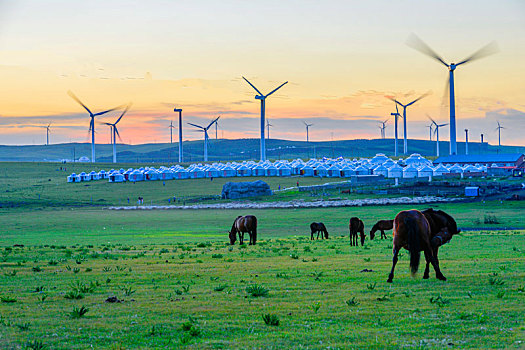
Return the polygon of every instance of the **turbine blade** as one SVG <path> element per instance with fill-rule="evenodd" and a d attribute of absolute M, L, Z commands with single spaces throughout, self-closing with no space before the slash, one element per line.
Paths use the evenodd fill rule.
<path fill-rule="evenodd" d="M 128 104 L 124 110 L 121 115 L 117 120 L 115 123 L 115 125 L 119 122 L 129 109 L 131 107 L 131 103 L 129 104 Z"/>
<path fill-rule="evenodd" d="M 70 90 L 67 91 L 68 95 L 72 98 L 78 103 L 91 115 L 92 115 L 92 113 L 87 106 L 83 104 L 77 96 Z"/>
<path fill-rule="evenodd" d="M 112 126 L 115 128 L 115 132 L 118 137 L 120 141 L 122 141 L 121 137 L 116 126 L 117 125 Z"/>
<path fill-rule="evenodd" d="M 100 112 L 93 114 L 93 116 L 97 116 L 102 115 L 107 113 L 121 108 L 125 106 L 124 105 L 120 105 L 118 106 L 113 108 Z"/>
<path fill-rule="evenodd" d="M 494 54 L 498 52 L 499 50 L 497 43 L 493 41 L 481 48 L 465 59 L 456 65 L 457 66 L 475 60 Z"/>
<path fill-rule="evenodd" d="M 204 129 L 204 127 L 191 123 L 188 122 L 187 124 L 188 124 L 201 129 Z"/>
<path fill-rule="evenodd" d="M 412 32 L 411 34 L 407 40 L 406 43 L 408 46 L 436 60 L 446 66 L 449 67 L 449 65 L 433 50 L 424 42 L 416 35 Z"/>
<path fill-rule="evenodd" d="M 278 90 L 283 86 L 289 82 L 287 81 L 285 82 L 275 89 L 273 90 L 264 97 L 267 97 L 271 95 Z"/>
<path fill-rule="evenodd" d="M 219 120 L 220 116 L 218 117 L 211 122 L 210 123 L 206 128 L 207 129 L 209 129 L 213 124 Z"/>
<path fill-rule="evenodd" d="M 426 114 L 426 115 L 430 121 L 434 124 L 436 124 L 436 123 L 433 119 L 429 114 Z"/>
<path fill-rule="evenodd" d="M 423 98 L 429 95 L 431 93 L 429 92 L 428 92 L 424 94 L 419 97 L 406 105 L 405 107 L 411 106 L 412 105 Z"/>
<path fill-rule="evenodd" d="M 261 96 L 263 96 L 263 94 L 250 82 L 243 76 L 242 78 Z"/>
<path fill-rule="evenodd" d="M 447 125 L 450 123 L 444 123 L 446 124 L 442 124 L 438 125 L 438 127 L 442 127 Z"/>

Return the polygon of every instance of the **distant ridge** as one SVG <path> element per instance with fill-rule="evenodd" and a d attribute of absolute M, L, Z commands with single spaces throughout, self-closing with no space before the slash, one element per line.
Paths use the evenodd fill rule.
<path fill-rule="evenodd" d="M 369 157 L 379 153 L 383 153 L 389 156 L 393 156 L 393 139 L 351 140 L 314 142 L 294 141 L 275 139 L 269 139 L 266 144 L 268 159 L 283 159 L 321 157 Z M 0 146 L 0 161 L 29 161 L 33 162 L 48 161 L 56 161 L 77 159 L 83 156 L 89 157 L 91 153 L 89 143 L 65 143 L 63 144 L 10 146 Z M 142 162 L 146 163 L 157 162 L 175 163 L 178 159 L 178 144 L 160 143 L 135 145 L 119 144 L 117 158 L 120 163 Z M 248 160 L 259 160 L 259 139 L 238 139 L 234 140 L 224 139 L 215 140 L 210 138 L 208 153 L 209 161 Z M 482 149 L 480 143 L 469 142 L 469 148 L 470 154 L 492 153 L 525 153 L 525 147 L 517 146 L 494 146 L 484 143 Z M 424 156 L 431 157 L 435 156 L 435 141 L 408 139 L 409 154 L 418 153 Z M 184 157 L 186 162 L 203 162 L 203 141 L 184 141 Z M 108 144 L 100 144 L 96 146 L 97 162 L 112 162 L 112 146 Z M 440 145 L 440 154 L 444 155 L 448 154 L 449 143 L 442 141 Z M 464 154 L 465 143 L 458 143 L 458 154 Z"/>

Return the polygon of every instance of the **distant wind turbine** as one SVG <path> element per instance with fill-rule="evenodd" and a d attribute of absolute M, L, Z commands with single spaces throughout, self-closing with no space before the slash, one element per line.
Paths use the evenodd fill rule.
<path fill-rule="evenodd" d="M 288 83 L 287 81 L 282 84 L 273 90 L 269 93 L 265 95 L 260 92 L 255 86 L 244 77 L 242 78 L 259 94 L 254 97 L 261 101 L 261 109 L 260 132 L 260 157 L 261 161 L 266 161 L 265 136 L 265 102 L 266 98 L 273 94 L 283 86 Z"/>
<path fill-rule="evenodd" d="M 175 127 L 173 124 L 173 121 L 171 121 L 169 126 L 168 127 L 170 130 L 170 144 L 172 144 L 173 143 L 172 138 L 172 132 Z"/>
<path fill-rule="evenodd" d="M 501 146 L 501 129 L 505 129 L 505 127 L 501 126 L 499 121 L 497 121 L 498 126 L 495 130 L 499 131 L 498 132 L 498 146 Z"/>
<path fill-rule="evenodd" d="M 50 123 L 45 127 L 46 129 L 46 144 L 48 147 L 49 143 L 49 139 L 50 127 L 51 123 Z"/>
<path fill-rule="evenodd" d="M 92 113 L 90 109 L 80 101 L 80 100 L 72 91 L 68 91 L 68 95 L 72 98 L 78 103 L 88 112 L 91 119 L 90 122 L 89 130 L 91 133 L 91 149 L 92 157 L 91 162 L 94 163 L 95 161 L 95 125 L 94 120 L 96 116 L 99 116 L 105 114 L 114 110 L 119 109 L 123 107 L 123 105 L 118 106 L 98 113 Z"/>
<path fill-rule="evenodd" d="M 201 129 L 197 131 L 205 132 L 204 133 L 204 161 L 208 161 L 208 139 L 209 141 L 208 131 L 212 125 L 218 121 L 220 117 L 220 116 L 209 123 L 207 127 L 204 127 L 196 124 L 190 123 L 188 123 L 188 124 L 198 128 Z"/>
<path fill-rule="evenodd" d="M 407 45 L 420 52 L 438 61 L 449 69 L 449 78 L 448 83 L 450 103 L 450 155 L 457 155 L 456 130 L 455 100 L 454 83 L 454 70 L 461 65 L 490 55 L 498 51 L 496 43 L 492 42 L 478 50 L 468 57 L 458 63 L 453 63 L 447 64 L 440 56 L 418 37 L 414 33 L 407 39 Z"/>
<path fill-rule="evenodd" d="M 435 129 L 434 131 L 436 135 L 436 156 L 439 157 L 439 128 L 444 126 L 448 125 L 448 123 L 442 124 L 437 124 L 429 115 L 428 117 L 431 121 L 435 127 Z"/>
<path fill-rule="evenodd" d="M 433 127 L 433 123 L 432 123 L 426 127 L 430 128 L 429 129 L 429 141 L 432 141 L 432 135 Z"/>
<path fill-rule="evenodd" d="M 389 98 L 393 101 L 400 106 L 403 107 L 403 129 L 404 135 L 403 153 L 406 154 L 408 153 L 407 138 L 407 126 L 406 109 L 429 94 L 430 93 L 425 93 L 416 99 L 412 101 L 407 104 L 403 104 L 396 99 L 394 98 Z"/>
<path fill-rule="evenodd" d="M 381 138 L 384 139 L 386 138 L 386 134 L 385 129 L 386 131 L 386 124 L 388 120 L 388 119 L 382 122 L 378 122 L 381 124 L 379 127 L 381 131 Z"/>
<path fill-rule="evenodd" d="M 178 146 L 179 150 L 179 163 L 182 163 L 183 161 L 183 149 L 182 130 L 182 109 L 180 108 L 174 108 L 174 112 L 178 112 L 179 116 L 179 142 Z"/>
<path fill-rule="evenodd" d="M 267 138 L 270 139 L 270 127 L 273 127 L 273 123 L 272 125 L 269 121 L 269 119 L 266 119 L 267 134 Z"/>
<path fill-rule="evenodd" d="M 112 134 L 113 152 L 113 163 L 117 163 L 116 156 L 116 137 L 118 136 L 120 140 L 120 135 L 117 128 L 117 125 L 123 117 L 127 112 L 131 106 L 131 103 L 126 106 L 126 107 L 122 113 L 117 120 L 113 123 L 109 123 L 107 122 L 103 124 L 110 126 L 112 130 Z"/>
<path fill-rule="evenodd" d="M 309 124 L 303 121 L 304 125 L 305 123 L 306 129 L 306 140 L 308 144 L 309 141 L 309 127 L 315 125 L 313 124 Z"/>
<path fill-rule="evenodd" d="M 397 103 L 395 103 L 396 111 L 395 113 L 391 113 L 391 115 L 395 117 L 395 137 L 394 154 L 397 158 L 398 154 L 398 118 L 401 117 L 400 112 L 399 114 Z"/>

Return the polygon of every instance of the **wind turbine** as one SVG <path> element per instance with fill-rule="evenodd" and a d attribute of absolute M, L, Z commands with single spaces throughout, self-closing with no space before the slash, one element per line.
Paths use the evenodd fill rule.
<path fill-rule="evenodd" d="M 191 123 L 187 123 L 202 130 L 197 130 L 204 132 L 204 160 L 205 162 L 208 161 L 208 149 L 207 151 L 209 137 L 208 135 L 208 131 L 211 126 L 215 123 L 217 122 L 220 117 L 220 116 L 209 123 L 207 127 L 205 127 Z"/>
<path fill-rule="evenodd" d="M 273 127 L 273 123 L 272 125 L 269 121 L 269 119 L 266 119 L 267 134 L 267 138 L 270 139 L 270 127 Z"/>
<path fill-rule="evenodd" d="M 172 132 L 175 127 L 173 124 L 173 121 L 171 121 L 169 126 L 167 127 L 170 128 L 170 144 L 172 144 Z"/>
<path fill-rule="evenodd" d="M 470 130 L 466 129 L 464 130 L 465 132 L 465 154 L 468 155 L 468 131 Z"/>
<path fill-rule="evenodd" d="M 499 131 L 498 132 L 498 146 L 501 147 L 501 129 L 505 129 L 505 127 L 501 126 L 499 121 L 497 121 L 498 126 L 495 130 Z"/>
<path fill-rule="evenodd" d="M 92 113 L 88 107 L 82 103 L 78 97 L 71 91 L 68 91 L 68 95 L 72 98 L 78 103 L 88 112 L 91 119 L 90 122 L 89 130 L 91 133 L 91 149 L 92 157 L 91 162 L 94 163 L 95 161 L 95 125 L 94 120 L 96 116 L 99 116 L 123 107 L 123 105 L 121 105 L 111 109 L 96 113 Z"/>
<path fill-rule="evenodd" d="M 450 123 L 441 124 L 437 124 L 431 117 L 427 115 L 430 120 L 435 127 L 435 129 L 434 131 L 436 135 L 436 156 L 439 157 L 439 128 L 445 126 L 449 124 Z"/>
<path fill-rule="evenodd" d="M 396 99 L 388 97 L 397 104 L 403 107 L 403 126 L 404 136 L 403 153 L 406 154 L 408 153 L 407 138 L 407 126 L 406 111 L 407 107 L 411 106 L 412 105 L 429 94 L 430 93 L 425 93 L 416 99 L 412 101 L 407 104 L 403 104 Z"/>
<path fill-rule="evenodd" d="M 182 163 L 183 161 L 183 156 L 182 137 L 182 109 L 180 108 L 174 108 L 174 112 L 178 112 L 179 116 L 179 159 L 179 163 Z"/>
<path fill-rule="evenodd" d="M 305 123 L 306 129 L 306 140 L 308 144 L 309 141 L 309 127 L 315 125 L 313 124 L 307 124 L 307 123 L 303 121 L 304 125 Z"/>
<path fill-rule="evenodd" d="M 113 152 L 113 163 L 116 163 L 116 136 L 120 137 L 117 127 L 117 125 L 129 109 L 131 107 L 131 103 L 126 106 L 126 107 L 118 119 L 113 123 L 109 123 L 107 122 L 102 124 L 109 125 L 112 131 Z"/>
<path fill-rule="evenodd" d="M 265 136 L 265 102 L 266 98 L 273 94 L 283 86 L 288 83 L 288 80 L 273 90 L 269 93 L 265 95 L 260 92 L 257 88 L 244 77 L 242 78 L 259 94 L 254 97 L 261 101 L 261 109 L 260 132 L 260 155 L 261 161 L 266 161 Z"/>
<path fill-rule="evenodd" d="M 497 47 L 494 41 L 483 47 L 458 63 L 452 63 L 448 64 L 434 51 L 418 37 L 414 34 L 412 34 L 407 41 L 407 45 L 420 52 L 438 61 L 449 69 L 449 78 L 448 82 L 450 103 L 450 155 L 457 154 L 456 131 L 455 97 L 454 86 L 454 70 L 461 65 L 487 56 L 497 52 Z"/>
<path fill-rule="evenodd" d="M 45 127 L 46 129 L 46 144 L 48 147 L 49 143 L 49 139 L 50 127 L 51 123 L 50 123 Z"/>
<path fill-rule="evenodd" d="M 386 124 L 388 120 L 388 119 L 382 122 L 378 122 L 382 125 L 380 126 L 379 127 L 381 131 L 381 138 L 384 139 L 385 139 L 386 135 L 385 131 L 386 129 Z"/>
<path fill-rule="evenodd" d="M 432 123 L 426 127 L 430 128 L 429 129 L 429 141 L 432 141 L 432 135 L 433 127 L 433 123 Z"/>
<path fill-rule="evenodd" d="M 394 154 L 397 158 L 398 154 L 398 118 L 401 116 L 398 110 L 397 103 L 395 103 L 396 111 L 396 113 L 391 113 L 391 115 L 395 117 L 395 141 Z"/>

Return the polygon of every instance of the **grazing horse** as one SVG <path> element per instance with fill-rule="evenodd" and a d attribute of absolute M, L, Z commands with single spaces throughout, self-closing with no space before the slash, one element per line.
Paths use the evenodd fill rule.
<path fill-rule="evenodd" d="M 314 222 L 310 224 L 311 234 L 311 240 L 314 240 L 314 235 L 317 231 L 317 239 L 319 239 L 319 233 L 321 233 L 321 238 L 324 239 L 324 238 L 328 239 L 328 235 L 329 237 L 327 230 L 325 226 L 322 222 L 318 223 Z"/>
<path fill-rule="evenodd" d="M 429 261 L 433 266 L 436 273 L 436 277 L 441 280 L 445 281 L 446 279 L 440 271 L 438 262 L 435 256 L 430 242 L 431 238 L 431 228 L 429 223 L 424 214 L 417 210 L 408 210 L 399 212 L 394 219 L 393 258 L 393 264 L 387 282 L 391 283 L 394 276 L 394 270 L 398 259 L 398 255 L 401 248 L 409 249 L 410 255 L 410 267 L 412 276 L 416 273 L 419 267 L 420 257 L 420 251 L 424 252 L 426 261 Z"/>
<path fill-rule="evenodd" d="M 457 228 L 457 223 L 451 216 L 443 211 L 430 208 L 422 212 L 429 223 L 431 231 L 431 243 L 433 254 L 438 262 L 439 264 L 438 255 L 439 246 L 449 242 L 454 234 L 461 232 L 461 230 Z M 425 271 L 423 276 L 424 280 L 429 278 L 429 263 L 427 260 Z"/>
<path fill-rule="evenodd" d="M 364 226 L 363 221 L 356 217 L 352 217 L 350 220 L 349 224 L 350 238 L 350 245 L 353 246 L 358 246 L 357 235 L 360 232 L 361 244 L 363 247 L 365 238 L 364 230 Z"/>
<path fill-rule="evenodd" d="M 252 215 L 248 215 L 244 216 L 239 216 L 235 219 L 231 229 L 229 232 L 230 244 L 234 245 L 236 241 L 237 233 L 239 236 L 241 246 L 244 242 L 244 233 L 248 233 L 250 238 L 249 241 L 249 245 L 255 245 L 257 238 L 257 218 Z"/>
<path fill-rule="evenodd" d="M 385 238 L 386 239 L 387 237 L 384 231 L 393 229 L 393 220 L 380 220 L 373 226 L 370 232 L 370 238 L 374 240 L 375 234 L 375 232 L 379 230 L 381 231 L 381 239 Z"/>

